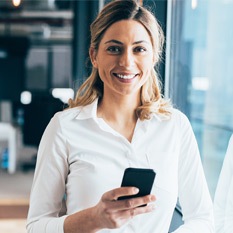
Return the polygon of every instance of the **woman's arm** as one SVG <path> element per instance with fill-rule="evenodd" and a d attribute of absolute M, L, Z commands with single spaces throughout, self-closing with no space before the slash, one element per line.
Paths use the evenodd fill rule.
<path fill-rule="evenodd" d="M 67 158 L 67 153 L 66 142 L 60 126 L 58 114 L 57 116 L 56 114 L 47 127 L 42 137 L 38 151 L 36 167 L 30 197 L 30 203 L 27 224 L 27 231 L 30 233 L 37 233 L 51 232 L 63 233 L 63 223 L 66 216 L 59 217 L 59 213 L 61 209 L 64 196 L 66 179 L 69 169 Z"/>
<path fill-rule="evenodd" d="M 183 217 L 184 224 L 174 232 L 177 233 L 214 233 L 213 211 L 212 202 L 209 193 L 203 170 L 201 161 L 196 140 L 189 122 L 187 118 L 185 117 L 180 120 L 181 129 L 181 133 L 179 167 L 179 185 L 178 189 L 179 201 L 182 209 Z"/>

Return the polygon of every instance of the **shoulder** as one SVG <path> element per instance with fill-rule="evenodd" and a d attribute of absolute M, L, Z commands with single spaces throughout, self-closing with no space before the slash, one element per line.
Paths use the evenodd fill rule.
<path fill-rule="evenodd" d="M 172 117 L 174 122 L 179 130 L 185 135 L 190 134 L 190 133 L 193 134 L 193 129 L 190 121 L 186 115 L 182 112 L 179 110 L 174 108 L 172 113 Z"/>
<path fill-rule="evenodd" d="M 57 119 L 61 121 L 67 120 L 71 120 L 77 117 L 81 111 L 83 107 L 73 107 L 75 108 L 71 108 L 65 109 L 62 111 L 57 112 L 54 116 L 53 118 Z"/>
<path fill-rule="evenodd" d="M 66 109 L 62 111 L 56 112 L 50 121 L 49 125 L 54 127 L 58 129 L 58 128 L 62 128 L 66 125 L 74 121 L 80 113 L 82 109 L 82 107 L 76 107 L 72 108 Z"/>
<path fill-rule="evenodd" d="M 175 108 L 171 108 L 171 115 L 174 119 L 175 118 L 187 119 L 187 117 L 184 113 L 179 110 Z"/>
<path fill-rule="evenodd" d="M 193 132 L 191 124 L 188 118 L 184 113 L 177 109 L 172 107 L 172 108 L 169 109 L 170 114 L 168 115 L 161 115 L 155 114 L 153 118 L 151 119 L 152 125 L 154 125 L 156 127 L 162 127 L 164 132 L 166 130 L 172 132 L 177 135 L 177 138 L 180 134 L 180 136 L 189 134 Z"/>
<path fill-rule="evenodd" d="M 173 123 L 177 125 L 187 125 L 187 124 L 189 125 L 190 123 L 188 118 L 184 113 L 177 109 L 173 107 L 172 106 L 169 110 L 170 114 L 165 116 L 157 115 L 157 117 L 160 121 L 164 122 Z"/>
<path fill-rule="evenodd" d="M 168 121 L 171 126 L 178 134 L 179 135 L 186 135 L 193 134 L 193 129 L 191 125 L 190 121 L 186 115 L 182 112 L 179 110 L 175 108 L 173 108 L 169 111 L 171 112 L 170 117 L 170 119 Z"/>

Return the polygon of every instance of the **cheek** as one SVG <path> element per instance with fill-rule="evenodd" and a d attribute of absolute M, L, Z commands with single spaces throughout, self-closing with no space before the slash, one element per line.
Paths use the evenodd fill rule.
<path fill-rule="evenodd" d="M 140 63 L 141 71 L 142 69 L 143 73 L 148 74 L 148 72 L 152 71 L 150 70 L 154 68 L 154 63 L 150 60 L 145 60 Z"/>
<path fill-rule="evenodd" d="M 99 76 L 103 83 L 104 81 L 105 83 L 106 78 L 107 79 L 109 72 L 109 67 L 107 63 L 98 63 L 97 68 L 99 75 Z"/>
<path fill-rule="evenodd" d="M 107 70 L 110 64 L 110 59 L 107 58 L 107 60 L 103 54 L 102 56 L 98 56 L 96 59 L 96 63 L 97 67 L 95 68 L 98 68 L 100 70 Z"/>

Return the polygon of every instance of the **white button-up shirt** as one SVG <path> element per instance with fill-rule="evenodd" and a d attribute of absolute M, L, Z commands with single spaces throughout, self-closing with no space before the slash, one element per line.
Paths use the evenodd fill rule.
<path fill-rule="evenodd" d="M 215 206 L 216 233 L 232 233 L 233 231 L 233 134 L 230 139 L 228 147 L 222 168 L 219 178 L 219 179 L 215 195 L 214 208 Z"/>
<path fill-rule="evenodd" d="M 120 187 L 124 171 L 128 167 L 152 168 L 156 172 L 156 176 L 152 192 L 156 197 L 156 209 L 152 212 L 136 216 L 127 224 L 116 230 L 104 229 L 98 232 L 105 233 L 167 233 L 175 206 L 178 198 L 182 209 L 184 223 L 175 233 L 213 233 L 213 221 L 212 204 L 203 171 L 196 141 L 188 119 L 178 110 L 172 109 L 171 120 L 164 120 L 156 114 L 149 120 L 138 120 L 131 143 L 119 133 L 114 130 L 102 119 L 97 117 L 97 100 L 88 106 L 69 109 L 56 114 L 50 122 L 45 131 L 39 147 L 37 162 L 31 196 L 27 228 L 29 233 L 63 233 L 64 218 L 68 215 L 87 208 L 96 205 L 105 192 Z M 58 217 L 64 193 L 66 194 L 67 215 Z"/>

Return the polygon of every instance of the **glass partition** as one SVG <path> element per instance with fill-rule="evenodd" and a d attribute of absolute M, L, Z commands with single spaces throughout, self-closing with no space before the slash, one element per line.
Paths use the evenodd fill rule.
<path fill-rule="evenodd" d="M 205 172 L 212 197 L 214 196 L 216 186 L 230 136 L 233 132 L 233 73 L 232 69 L 233 59 L 233 29 L 232 25 L 233 19 L 233 0 L 173 0 L 168 2 L 167 50 L 166 79 L 166 88 L 165 93 L 173 102 L 175 106 L 186 114 L 189 118 L 197 138 Z"/>

